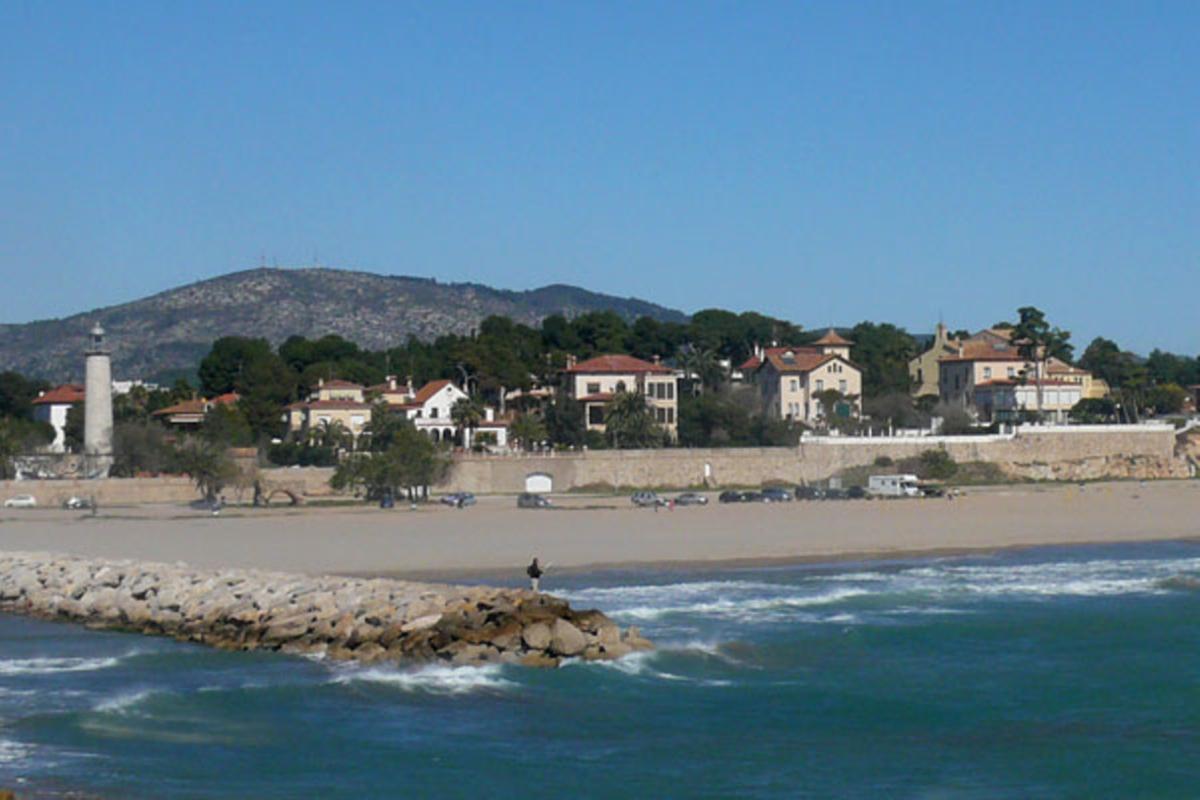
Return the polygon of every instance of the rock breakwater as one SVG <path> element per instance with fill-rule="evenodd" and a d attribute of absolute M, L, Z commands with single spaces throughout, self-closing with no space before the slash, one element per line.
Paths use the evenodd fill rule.
<path fill-rule="evenodd" d="M 0 553 L 0 611 L 82 623 L 90 627 L 162 635 L 230 650 L 268 650 L 368 663 L 386 661 L 444 661 L 457 664 L 517 663 L 534 666 L 557 666 L 563 658 L 606 660 L 653 647 L 632 627 L 624 631 L 598 610 L 576 611 L 558 597 L 517 589 L 420 583 L 396 580 L 303 575 L 252 570 L 200 570 L 181 565 L 95 559 L 43 553 Z"/>

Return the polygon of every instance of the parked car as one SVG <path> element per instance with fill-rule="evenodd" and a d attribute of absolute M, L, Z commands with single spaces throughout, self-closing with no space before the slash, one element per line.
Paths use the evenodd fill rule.
<path fill-rule="evenodd" d="M 813 486 L 796 486 L 794 490 L 794 497 L 798 500 L 818 500 L 825 499 L 825 490 L 819 487 Z"/>
<path fill-rule="evenodd" d="M 65 509 L 74 510 L 84 510 L 92 508 L 92 504 L 89 499 L 76 496 L 72 496 L 63 501 L 62 507 Z"/>
<path fill-rule="evenodd" d="M 476 498 L 471 492 L 460 492 L 447 495 L 439 501 L 443 504 L 458 508 L 464 508 L 476 504 Z"/>
<path fill-rule="evenodd" d="M 4 508 L 31 508 L 37 506 L 37 502 L 35 497 L 31 495 L 16 495 L 4 501 Z"/>
<path fill-rule="evenodd" d="M 848 490 L 841 488 L 830 488 L 825 491 L 825 499 L 834 500 L 844 500 L 849 499 Z"/>
<path fill-rule="evenodd" d="M 793 498 L 792 494 L 787 490 L 779 487 L 769 487 L 762 490 L 761 494 L 764 502 L 791 502 Z"/>
<path fill-rule="evenodd" d="M 762 492 L 752 491 L 747 491 L 742 493 L 743 497 L 742 502 L 770 502 Z"/>
<path fill-rule="evenodd" d="M 705 495 L 695 492 L 687 492 L 677 496 L 674 501 L 676 505 L 682 506 L 703 505 L 707 505 L 708 499 Z"/>
<path fill-rule="evenodd" d="M 750 493 L 734 490 L 728 490 L 723 492 L 719 495 L 718 500 L 721 503 L 735 503 L 746 502 L 745 496 Z"/>
<path fill-rule="evenodd" d="M 847 499 L 865 499 L 869 497 L 867 491 L 861 486 L 851 486 L 846 491 Z"/>
<path fill-rule="evenodd" d="M 517 504 L 518 508 L 534 509 L 540 509 L 553 507 L 551 501 L 545 495 L 530 493 L 521 493 L 517 499 Z"/>
<path fill-rule="evenodd" d="M 641 491 L 634 493 L 631 497 L 631 502 L 635 505 L 641 507 L 651 507 L 665 505 L 666 501 L 654 492 L 650 491 Z"/>

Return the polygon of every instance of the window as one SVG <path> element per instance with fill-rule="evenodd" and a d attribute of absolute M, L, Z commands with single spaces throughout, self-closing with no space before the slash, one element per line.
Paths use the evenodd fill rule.
<path fill-rule="evenodd" d="M 616 385 L 616 392 L 626 392 L 626 385 L 624 381 L 618 381 Z"/>
<path fill-rule="evenodd" d="M 439 409 L 436 406 L 429 409 L 429 414 L 430 418 L 434 419 L 438 418 Z"/>
<path fill-rule="evenodd" d="M 586 386 L 586 394 L 592 395 L 600 393 L 601 388 L 601 384 L 598 382 L 589 382 Z"/>
<path fill-rule="evenodd" d="M 842 394 L 846 394 L 848 390 L 848 384 L 847 380 L 843 379 L 839 381 L 839 390 Z"/>
<path fill-rule="evenodd" d="M 662 424 L 666 422 L 666 416 L 664 408 L 655 408 L 655 419 L 657 423 Z"/>
<path fill-rule="evenodd" d="M 591 425 L 604 425 L 604 411 L 602 406 L 596 405 L 592 405 L 588 407 L 588 423 Z"/>
<path fill-rule="evenodd" d="M 820 392 L 824 390 L 824 383 L 823 379 L 816 379 L 816 392 Z"/>
<path fill-rule="evenodd" d="M 917 383 L 924 383 L 923 372 L 923 368 L 917 368 Z"/>
<path fill-rule="evenodd" d="M 1016 368 L 1010 365 L 1007 369 L 1007 377 L 1011 378 L 1015 377 L 1016 373 Z"/>
<path fill-rule="evenodd" d="M 675 384 L 673 381 L 666 384 L 666 399 L 670 400 L 674 400 L 675 390 Z"/>
<path fill-rule="evenodd" d="M 793 378 L 790 382 L 790 391 L 794 392 L 798 391 L 799 383 L 798 379 Z"/>

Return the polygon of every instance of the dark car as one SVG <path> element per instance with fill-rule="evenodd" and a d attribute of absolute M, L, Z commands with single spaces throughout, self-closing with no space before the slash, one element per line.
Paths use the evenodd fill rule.
<path fill-rule="evenodd" d="M 844 500 L 849 499 L 848 490 L 841 488 L 830 488 L 825 491 L 825 499 L 834 500 Z"/>
<path fill-rule="evenodd" d="M 820 500 L 825 498 L 825 492 L 822 488 L 813 486 L 796 486 L 794 492 L 794 497 L 798 500 Z"/>
<path fill-rule="evenodd" d="M 762 492 L 750 491 L 742 492 L 742 502 L 770 502 Z"/>
<path fill-rule="evenodd" d="M 746 502 L 745 496 L 749 493 L 733 490 L 728 490 L 723 492 L 719 495 L 718 500 L 721 503 L 735 503 Z"/>
<path fill-rule="evenodd" d="M 866 499 L 868 496 L 864 487 L 860 486 L 851 486 L 846 491 L 847 499 Z"/>
<path fill-rule="evenodd" d="M 707 505 L 708 499 L 705 495 L 694 492 L 687 492 L 677 496 L 674 501 L 677 506 Z"/>
<path fill-rule="evenodd" d="M 542 495 L 531 493 L 521 493 L 517 499 L 517 504 L 518 508 L 536 509 L 551 508 L 552 504 L 549 499 Z"/>
<path fill-rule="evenodd" d="M 761 494 L 764 502 L 791 502 L 793 499 L 792 493 L 787 490 L 779 487 L 769 487 L 762 490 Z"/>
<path fill-rule="evenodd" d="M 441 500 L 441 503 L 447 505 L 458 508 L 464 508 L 476 504 L 476 497 L 471 492 L 460 492 L 444 496 Z"/>

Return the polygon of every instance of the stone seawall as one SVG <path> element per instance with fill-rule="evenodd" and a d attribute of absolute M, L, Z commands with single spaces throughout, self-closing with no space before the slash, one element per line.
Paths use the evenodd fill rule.
<path fill-rule="evenodd" d="M 669 449 L 622 451 L 596 451 L 538 456 L 466 456 L 458 459 L 445 489 L 479 492 L 521 492 L 529 475 L 539 473 L 550 477 L 554 492 L 593 487 L 672 487 L 760 485 L 766 482 L 798 483 L 822 481 L 848 468 L 870 465 L 882 456 L 897 461 L 933 449 L 944 450 L 958 462 L 992 462 L 1011 478 L 1040 480 L 1077 480 L 1139 478 L 1180 478 L 1192 475 L 1191 465 L 1178 453 L 1175 429 L 1165 426 L 1077 426 L 1065 428 L 1023 428 L 1016 434 L 991 436 L 854 438 L 850 437 L 807 438 L 796 448 Z"/>
<path fill-rule="evenodd" d="M 561 599 L 524 590 L 417 583 L 393 580 L 300 575 L 249 570 L 198 570 L 179 565 L 81 558 L 56 554 L 0 553 L 0 611 L 82 623 L 91 627 L 157 634 L 231 650 L 271 650 L 364 662 L 443 661 L 455 664 L 518 663 L 533 666 L 557 666 L 564 657 L 607 661 L 651 646 L 634 627 L 624 631 L 598 610 L 576 611 Z"/>

